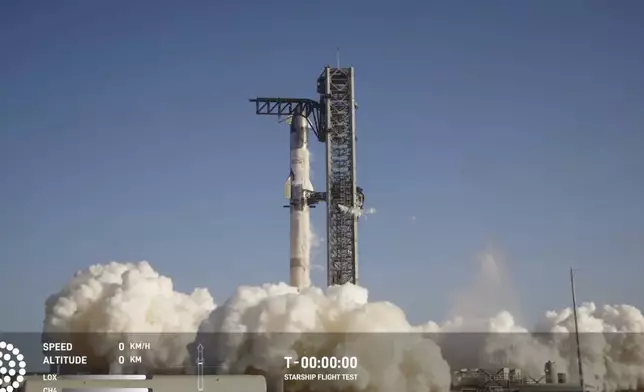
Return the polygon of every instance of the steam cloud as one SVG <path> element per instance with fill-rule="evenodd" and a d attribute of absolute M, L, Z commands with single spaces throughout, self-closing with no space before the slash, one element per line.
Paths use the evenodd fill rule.
<path fill-rule="evenodd" d="M 552 360 L 573 379 L 577 375 L 572 308 L 547 313 L 532 331 L 555 333 L 546 335 L 529 334 L 527 329 L 519 325 L 511 313 L 503 310 L 486 315 L 456 314 L 445 322 L 411 326 L 402 309 L 388 302 L 369 302 L 367 289 L 353 285 L 337 286 L 324 290 L 313 287 L 300 291 L 283 283 L 258 287 L 242 286 L 222 305 L 217 307 L 206 289 L 197 289 L 190 295 L 174 291 L 171 280 L 156 273 L 147 262 L 131 263 L 114 263 L 96 265 L 77 273 L 68 285 L 47 300 L 44 327 L 45 332 L 63 333 L 80 332 L 105 333 L 104 339 L 85 339 L 80 335 L 68 335 L 77 350 L 113 369 L 118 368 L 114 348 L 117 340 L 132 334 L 147 332 L 184 332 L 182 339 L 167 335 L 154 335 L 169 341 L 152 342 L 153 350 L 140 352 L 149 368 L 171 368 L 191 363 L 188 347 L 196 339 L 206 347 L 206 362 L 219 364 L 222 370 L 232 372 L 259 371 L 267 373 L 277 372 L 284 367 L 284 356 L 355 356 L 359 357 L 358 382 L 338 381 L 337 388 L 349 390 L 387 391 L 448 391 L 452 377 L 448 363 L 463 363 L 472 367 L 501 366 L 516 367 L 535 378 L 541 377 L 545 361 Z M 626 305 L 599 307 L 592 303 L 584 303 L 578 310 L 580 332 L 620 333 L 607 335 L 595 334 L 582 336 L 582 352 L 587 381 L 600 389 L 611 391 L 644 387 L 644 317 L 639 309 Z M 497 279 L 500 275 L 494 257 L 486 254 L 482 266 L 484 279 Z M 490 332 L 480 344 L 465 344 L 461 335 L 450 335 L 449 332 Z M 355 332 L 379 334 L 362 334 L 350 339 L 320 340 L 314 337 Z M 383 333 L 399 333 L 400 338 L 390 339 L 377 338 Z M 420 333 L 440 333 L 426 338 Z M 457 309 L 470 309 L 461 302 Z"/>
<path fill-rule="evenodd" d="M 188 362 L 185 339 L 193 339 L 200 324 L 216 306 L 208 290 L 201 288 L 195 289 L 191 295 L 174 291 L 172 280 L 159 274 L 145 260 L 138 263 L 122 263 L 112 262 L 105 265 L 94 265 L 85 270 L 77 272 L 70 282 L 58 293 L 49 297 L 45 305 L 44 334 L 55 334 L 57 339 L 72 343 L 74 347 L 88 356 L 89 362 L 101 367 L 109 367 L 113 371 L 119 371 L 117 344 L 139 333 L 154 333 L 148 336 L 159 340 L 151 343 L 155 350 L 143 350 L 139 352 L 147 366 L 168 368 L 185 366 Z"/>
<path fill-rule="evenodd" d="M 377 211 L 376 209 L 372 207 L 372 208 L 363 209 L 356 207 L 351 207 L 339 204 L 338 207 L 343 213 L 352 215 L 358 217 L 375 214 Z"/>

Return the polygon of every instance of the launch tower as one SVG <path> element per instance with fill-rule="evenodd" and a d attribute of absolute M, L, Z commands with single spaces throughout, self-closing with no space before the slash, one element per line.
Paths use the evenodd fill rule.
<path fill-rule="evenodd" d="M 326 144 L 326 192 L 315 192 L 308 197 L 310 206 L 322 200 L 327 202 L 327 285 L 336 285 L 348 283 L 358 284 L 358 251 L 357 242 L 358 212 L 362 209 L 364 202 L 364 195 L 361 188 L 357 187 L 356 174 L 356 136 L 355 119 L 354 68 L 335 68 L 327 66 L 317 80 L 317 91 L 320 101 L 298 98 L 258 98 L 249 100 L 256 104 L 256 115 L 299 116 L 305 117 L 318 140 Z"/>
<path fill-rule="evenodd" d="M 354 78 L 354 68 L 336 68 L 326 67 L 318 80 L 318 92 L 320 96 L 321 113 L 325 127 L 326 138 L 327 240 L 327 285 L 350 283 L 357 284 L 358 274 L 358 248 L 357 243 L 358 215 L 346 212 L 348 207 L 351 211 L 362 208 L 364 197 L 356 182 L 356 145 Z"/>

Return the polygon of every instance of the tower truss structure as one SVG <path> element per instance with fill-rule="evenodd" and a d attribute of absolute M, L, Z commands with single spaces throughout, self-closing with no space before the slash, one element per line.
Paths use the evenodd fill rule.
<path fill-rule="evenodd" d="M 363 201 L 356 182 L 356 144 L 354 78 L 354 68 L 336 68 L 326 67 L 318 80 L 318 91 L 320 95 L 321 113 L 326 132 L 327 242 L 327 284 L 332 285 L 348 283 L 357 284 L 358 276 L 358 214 L 353 213 L 362 208 Z"/>

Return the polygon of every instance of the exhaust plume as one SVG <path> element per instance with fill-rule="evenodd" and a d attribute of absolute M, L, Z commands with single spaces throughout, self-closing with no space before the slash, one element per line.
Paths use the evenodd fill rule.
<path fill-rule="evenodd" d="M 305 352 L 307 356 L 359 357 L 358 369 L 342 371 L 359 374 L 357 382 L 337 381 L 335 386 L 341 390 L 403 391 L 446 391 L 450 386 L 449 366 L 442 357 L 440 349 L 432 340 L 421 337 L 418 329 L 410 325 L 401 309 L 388 302 L 368 303 L 368 290 L 354 285 L 332 286 L 325 291 L 312 287 L 301 291 L 283 284 L 258 287 L 240 287 L 234 295 L 220 307 L 216 309 L 201 327 L 199 341 L 203 342 L 209 355 L 206 360 L 231 373 L 254 371 L 270 374 L 279 374 L 284 370 L 284 356 L 301 357 Z M 329 388 L 331 381 L 324 384 Z"/>
<path fill-rule="evenodd" d="M 66 342 L 70 342 L 80 355 L 85 355 L 104 372 L 107 366 L 115 372 L 119 369 L 116 349 L 118 342 L 132 340 L 136 334 L 148 333 L 146 340 L 157 338 L 156 342 L 150 342 L 154 350 L 143 350 L 137 354 L 144 357 L 143 363 L 152 368 L 181 367 L 190 359 L 185 345 L 193 339 L 200 324 L 215 308 L 215 304 L 207 289 L 197 288 L 189 295 L 174 291 L 172 280 L 155 272 L 148 262 L 142 261 L 137 263 L 121 263 L 113 262 L 103 265 L 94 265 L 85 270 L 77 272 L 72 279 L 61 291 L 47 299 L 45 306 L 44 333 Z"/>
<path fill-rule="evenodd" d="M 66 334 L 75 347 L 106 368 L 96 371 L 118 371 L 114 349 L 117 340 L 143 332 L 186 332 L 180 335 L 156 335 L 162 341 L 152 344 L 153 349 L 138 354 L 144 356 L 145 371 L 191 366 L 194 361 L 190 357 L 196 341 L 205 345 L 206 364 L 219 366 L 219 371 L 281 374 L 284 370 L 284 356 L 354 356 L 358 358 L 358 368 L 344 371 L 359 374 L 358 381 L 324 381 L 325 389 L 335 383 L 339 391 L 449 391 L 452 378 L 451 369 L 515 367 L 534 379 L 543 378 L 545 361 L 555 361 L 559 369 L 568 373 L 571 383 L 577 378 L 572 312 L 570 308 L 550 312 L 531 330 L 518 324 L 510 312 L 501 310 L 489 317 L 456 314 L 443 323 L 431 322 L 417 326 L 410 325 L 401 309 L 389 302 L 369 302 L 367 289 L 351 285 L 329 287 L 325 290 L 314 287 L 299 290 L 284 283 L 239 287 L 232 297 L 217 308 L 206 289 L 197 289 L 190 295 L 173 291 L 171 279 L 160 275 L 146 262 L 96 265 L 77 273 L 67 286 L 47 300 L 44 327 L 45 332 Z M 644 317 L 639 309 L 628 305 L 600 306 L 587 302 L 578 308 L 584 368 L 588 383 L 608 392 L 644 387 Z M 310 390 L 310 386 L 295 383 L 287 386 L 289 390 Z M 88 340 L 71 332 L 102 333 Z"/>

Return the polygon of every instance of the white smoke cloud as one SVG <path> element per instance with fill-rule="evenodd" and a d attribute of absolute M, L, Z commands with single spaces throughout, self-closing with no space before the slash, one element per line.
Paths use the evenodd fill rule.
<path fill-rule="evenodd" d="M 575 338 L 574 317 L 572 308 L 547 312 L 543 319 L 532 329 L 525 328 L 518 323 L 515 316 L 507 309 L 519 310 L 518 298 L 507 270 L 506 260 L 498 250 L 492 250 L 483 253 L 479 258 L 479 273 L 475 280 L 458 295 L 452 318 L 441 325 L 430 323 L 424 328 L 444 333 L 455 332 L 479 332 L 490 333 L 480 345 L 470 344 L 466 347 L 449 347 L 476 359 L 479 367 L 519 367 L 524 374 L 534 379 L 541 379 L 544 374 L 544 364 L 548 361 L 555 361 L 559 370 L 569 375 L 569 379 L 578 381 L 578 365 Z M 578 319 L 585 376 L 585 382 L 606 391 L 625 390 L 644 386 L 644 317 L 639 309 L 628 305 L 606 306 L 599 309 L 592 303 L 584 303 L 578 310 Z"/>
<path fill-rule="evenodd" d="M 189 295 L 174 291 L 171 279 L 159 274 L 145 260 L 137 263 L 121 263 L 113 262 L 103 265 L 94 265 L 85 270 L 77 272 L 70 282 L 59 292 L 47 299 L 45 309 L 44 332 L 57 335 L 72 343 L 75 350 L 89 356 L 97 366 L 110 366 L 113 370 L 118 368 L 116 349 L 118 342 L 132 340 L 134 335 L 146 333 L 145 338 L 156 350 L 144 350 L 137 354 L 144 356 L 143 362 L 150 367 L 174 367 L 184 365 L 189 358 L 186 346 L 186 339 L 193 340 L 198 327 L 216 306 L 207 289 L 196 289 Z"/>
<path fill-rule="evenodd" d="M 572 310 L 567 308 L 547 313 L 532 331 L 551 333 L 547 335 L 529 334 L 506 309 L 492 313 L 492 306 L 483 313 L 470 315 L 456 312 L 444 323 L 431 322 L 417 326 L 410 325 L 401 309 L 388 302 L 369 302 L 367 289 L 353 285 L 335 286 L 324 290 L 312 287 L 300 291 L 283 283 L 241 287 L 222 305 L 217 308 L 206 290 L 198 289 L 191 295 L 174 292 L 170 278 L 161 276 L 146 262 L 121 264 L 113 262 L 102 266 L 98 264 L 78 273 L 66 287 L 47 301 L 44 328 L 46 332 L 108 332 L 112 334 L 83 340 L 82 335 L 69 335 L 75 347 L 91 357 L 93 362 L 118 370 L 114 363 L 116 342 L 123 336 L 144 332 L 187 332 L 184 339 L 177 339 L 175 335 L 155 335 L 170 341 L 154 342 L 152 350 L 140 352 L 149 368 L 171 368 L 191 363 L 188 353 L 191 342 L 204 343 L 207 363 L 221 365 L 221 371 L 279 373 L 283 371 L 285 356 L 355 356 L 359 358 L 357 382 L 338 381 L 338 390 L 398 391 L 449 391 L 451 378 L 450 366 L 487 368 L 516 367 L 535 379 L 543 378 L 545 361 L 555 361 L 559 370 L 568 374 L 570 381 L 575 381 L 577 373 Z M 592 303 L 586 303 L 578 308 L 580 331 L 597 333 L 582 336 L 582 352 L 587 383 L 607 391 L 644 387 L 644 317 L 639 309 L 626 305 L 599 307 Z M 483 258 L 483 280 L 496 281 L 500 271 L 485 254 Z M 349 338 L 341 333 L 362 333 Z M 464 333 L 486 331 L 486 335 Z M 475 283 L 471 294 L 477 294 Z M 469 305 L 459 309 L 471 309 Z"/>
<path fill-rule="evenodd" d="M 240 287 L 232 298 L 214 311 L 202 327 L 206 349 L 210 356 L 205 359 L 233 373 L 257 370 L 270 374 L 279 373 L 284 366 L 284 356 L 300 357 L 304 352 L 308 356 L 354 356 L 358 357 L 358 382 L 350 384 L 351 390 L 394 391 L 444 391 L 449 388 L 450 380 L 449 367 L 441 355 L 440 349 L 432 340 L 410 333 L 419 331 L 409 324 L 402 310 L 389 302 L 369 303 L 367 289 L 352 285 L 334 286 L 324 291 L 318 288 L 309 288 L 301 291 L 283 284 L 258 287 Z M 360 334 L 344 340 L 338 333 Z M 347 387 L 348 381 L 337 381 L 337 388 Z M 399 337 L 388 338 L 387 333 L 399 333 Z M 207 335 L 215 332 L 222 332 L 227 334 Z M 215 336 L 216 341 L 208 341 L 210 336 Z"/>
<path fill-rule="evenodd" d="M 606 305 L 599 307 L 589 301 L 578 308 L 578 323 L 581 336 L 580 343 L 586 380 L 592 385 L 601 389 L 610 391 L 621 390 L 632 390 L 644 387 L 644 316 L 640 310 L 631 305 Z M 557 347 L 565 347 L 560 352 L 561 356 L 570 359 L 564 365 L 564 370 L 575 375 L 577 363 L 569 358 L 576 358 L 574 336 L 575 331 L 573 310 L 569 307 L 558 311 L 549 311 L 536 328 L 540 330 L 558 333 Z"/>
<path fill-rule="evenodd" d="M 478 255 L 473 271 L 477 272 L 472 282 L 463 286 L 457 294 L 450 317 L 466 317 L 469 322 L 485 323 L 496 316 L 501 312 L 509 312 L 512 316 L 514 324 L 520 308 L 518 301 L 519 296 L 514 288 L 512 280 L 508 271 L 507 260 L 499 249 L 491 248 Z M 486 327 L 485 332 L 489 331 Z"/>
<path fill-rule="evenodd" d="M 378 211 L 374 208 L 371 208 L 363 209 L 356 207 L 351 207 L 339 204 L 338 207 L 343 213 L 350 214 L 355 216 L 360 217 L 368 215 L 372 215 L 376 213 Z"/>

